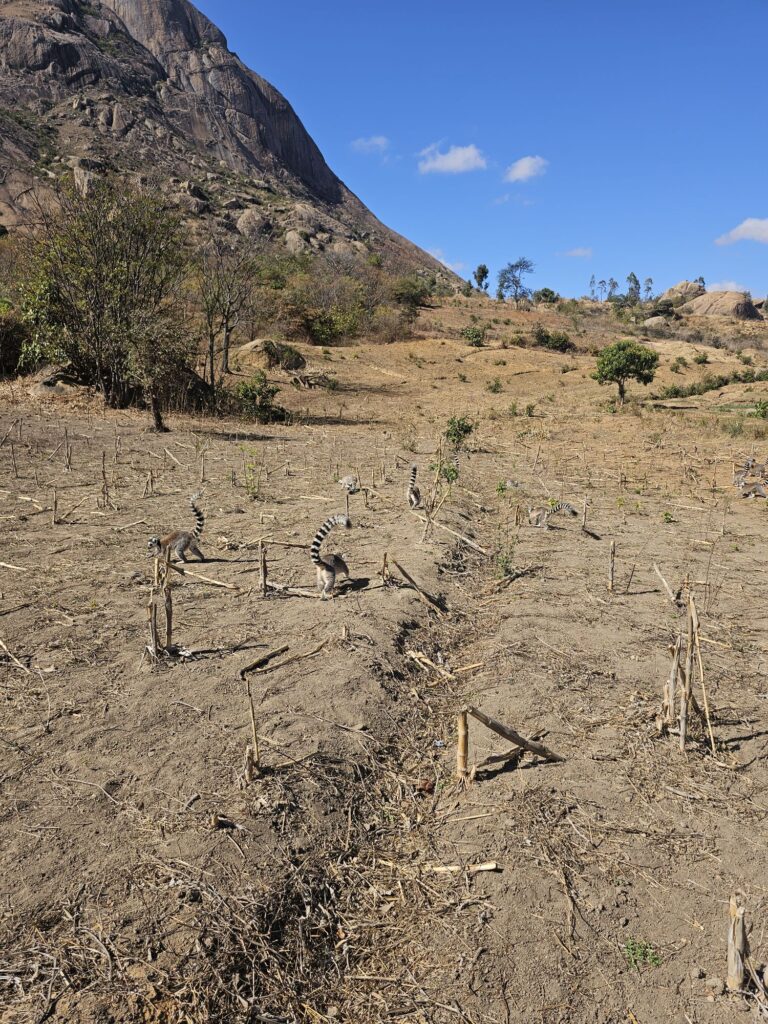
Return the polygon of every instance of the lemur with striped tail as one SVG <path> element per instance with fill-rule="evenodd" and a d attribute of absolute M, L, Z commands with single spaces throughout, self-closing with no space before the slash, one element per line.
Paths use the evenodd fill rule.
<path fill-rule="evenodd" d="M 421 502 L 421 492 L 416 484 L 417 472 L 417 464 L 412 464 L 410 472 L 410 476 L 406 494 L 410 508 L 414 509 L 420 506 Z"/>
<path fill-rule="evenodd" d="M 326 599 L 332 592 L 335 586 L 337 575 L 342 574 L 348 578 L 349 572 L 347 565 L 339 554 L 335 553 L 321 557 L 320 549 L 323 542 L 332 529 L 336 526 L 342 526 L 348 529 L 352 526 L 349 518 L 341 513 L 330 517 L 320 526 L 312 542 L 310 553 L 311 559 L 316 568 L 318 590 L 320 590 L 322 599 Z"/>
<path fill-rule="evenodd" d="M 570 515 L 575 517 L 579 514 L 571 505 L 565 502 L 558 502 L 550 506 L 534 508 L 529 508 L 529 522 L 532 526 L 547 529 L 549 528 L 549 517 L 560 512 L 566 512 Z"/>
<path fill-rule="evenodd" d="M 185 553 L 189 552 L 201 561 L 206 560 L 198 544 L 205 522 L 204 515 L 196 503 L 200 496 L 199 492 L 191 496 L 189 502 L 196 521 L 195 529 L 191 531 L 175 531 L 162 537 L 152 536 L 148 542 L 148 552 L 150 556 L 165 556 L 169 549 L 173 552 L 184 562 L 188 561 Z"/>

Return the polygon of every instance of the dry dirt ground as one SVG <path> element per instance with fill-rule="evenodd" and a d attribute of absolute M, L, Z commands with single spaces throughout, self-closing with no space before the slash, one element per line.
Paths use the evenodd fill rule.
<path fill-rule="evenodd" d="M 593 356 L 500 346 L 505 331 L 528 331 L 532 314 L 508 314 L 486 350 L 451 338 L 471 314 L 498 317 L 495 306 L 475 300 L 425 312 L 421 339 L 392 346 L 306 350 L 312 369 L 337 376 L 336 390 L 296 390 L 277 372 L 294 425 L 268 426 L 176 417 L 169 435 L 152 435 L 142 414 L 106 412 L 87 394 L 40 400 L 21 381 L 0 392 L 0 1022 L 31 1022 L 378 1021 L 565 1024 L 731 1021 L 760 1016 L 759 989 L 751 982 L 746 997 L 723 994 L 728 899 L 739 892 L 750 931 L 750 962 L 758 973 L 768 958 L 765 840 L 768 733 L 765 624 L 766 502 L 741 499 L 732 484 L 732 462 L 768 453 L 764 420 L 746 414 L 768 396 L 768 384 L 736 385 L 692 399 L 609 410 L 610 392 L 592 381 Z M 188 496 L 203 488 L 205 565 L 188 567 L 227 587 L 180 575 L 174 590 L 174 639 L 189 655 L 154 667 L 147 658 L 148 536 L 189 523 Z M 716 750 L 695 718 L 686 752 L 656 729 L 672 645 L 686 618 L 668 599 L 653 565 L 676 591 L 688 579 L 701 619 L 702 661 Z M 548 764 L 532 755 L 480 769 L 466 788 L 455 784 L 456 714 L 468 702 L 566 759 Z M 258 541 L 266 541 L 270 581 L 302 591 L 314 585 L 307 547 L 321 520 L 346 506 L 337 479 L 357 472 L 367 490 L 350 498 L 351 527 L 328 540 L 348 561 L 352 577 L 332 602 L 274 590 L 264 599 L 259 586 Z M 413 460 L 428 498 L 438 442 L 450 416 L 469 416 L 477 425 L 430 534 L 406 506 L 405 483 Z M 670 373 L 671 359 L 693 351 L 683 340 L 652 341 L 661 356 L 660 385 L 743 368 L 736 355 L 708 348 L 709 364 Z M 250 784 L 242 775 L 252 725 L 242 667 L 283 648 L 249 676 L 263 767 Z M 549 531 L 527 526 L 527 508 L 566 499 L 580 516 L 556 516 Z M 475 764 L 510 745 L 471 720 L 470 761 Z M 595 323 L 580 345 L 616 336 L 615 325 Z M 614 589 L 607 591 L 610 542 L 616 550 Z M 405 572 L 437 602 L 412 589 Z"/>

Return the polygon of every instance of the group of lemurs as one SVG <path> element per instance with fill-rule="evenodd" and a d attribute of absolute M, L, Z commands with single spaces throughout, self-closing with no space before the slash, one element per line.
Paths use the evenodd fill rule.
<path fill-rule="evenodd" d="M 759 464 L 754 457 L 748 457 L 743 465 L 735 469 L 733 482 L 743 498 L 768 497 L 768 463 Z M 750 481 L 749 477 L 755 478 Z"/>
<path fill-rule="evenodd" d="M 349 569 L 343 558 L 337 553 L 321 555 L 321 546 L 328 535 L 337 526 L 349 529 L 352 523 L 347 515 L 337 514 L 327 518 L 317 530 L 310 547 L 310 558 L 316 570 L 317 586 L 323 600 L 332 595 L 339 575 L 349 578 Z M 199 491 L 189 498 L 196 525 L 192 531 L 176 530 L 161 537 L 153 536 L 148 543 L 148 554 L 154 557 L 164 557 L 175 554 L 181 561 L 188 562 L 187 553 L 202 561 L 206 561 L 198 543 L 205 525 L 205 517 L 197 503 L 200 496 Z M 577 511 L 567 502 L 558 502 L 546 507 L 529 508 L 528 516 L 530 525 L 540 528 L 549 529 L 549 520 L 552 515 L 564 512 L 576 517 Z M 415 510 L 421 506 L 422 498 L 417 482 L 418 466 L 412 463 L 406 491 L 406 497 L 409 508 Z M 349 475 L 342 478 L 338 483 L 350 494 L 356 494 L 360 488 L 357 477 Z M 458 457 L 453 455 L 451 463 L 458 473 Z M 752 459 L 746 473 L 755 465 Z"/>

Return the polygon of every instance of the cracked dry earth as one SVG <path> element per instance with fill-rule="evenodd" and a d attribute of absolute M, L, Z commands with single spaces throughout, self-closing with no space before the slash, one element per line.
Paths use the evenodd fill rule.
<path fill-rule="evenodd" d="M 743 385 L 687 409 L 635 408 L 610 414 L 586 353 L 563 358 L 531 350 L 472 351 L 453 341 L 425 340 L 384 348 L 361 345 L 334 351 L 320 366 L 338 375 L 338 391 L 281 394 L 303 421 L 276 428 L 178 418 L 169 436 L 150 435 L 141 415 L 105 413 L 87 396 L 43 403 L 6 384 L 0 414 L 2 444 L 0 659 L 0 840 L 3 947 L 1 1021 L 216 1021 L 625 1022 L 749 1020 L 761 1012 L 755 985 L 745 997 L 723 994 L 728 900 L 737 891 L 746 908 L 754 970 L 765 962 L 766 691 L 764 503 L 737 499 L 731 463 L 765 444 L 755 422 L 731 437 L 717 404 L 743 399 Z M 187 498 L 199 485 L 204 451 L 205 575 L 235 590 L 189 577 L 174 587 L 174 637 L 193 657 L 153 669 L 145 657 L 149 534 L 188 523 Z M 686 620 L 668 599 L 654 565 L 675 590 L 687 579 L 697 604 L 715 751 L 696 721 L 685 753 L 656 727 L 673 642 Z M 352 583 L 329 603 L 294 594 L 260 595 L 257 545 L 266 538 L 270 580 L 300 590 L 314 585 L 307 548 L 320 521 L 345 507 L 337 477 L 356 472 L 368 490 L 349 499 L 353 530 L 330 536 L 351 567 Z M 544 743 L 566 760 L 550 764 L 530 755 L 481 768 L 466 788 L 455 783 L 456 714 L 465 703 Z M 412 460 L 428 493 L 438 437 L 452 414 L 477 419 L 454 487 L 430 535 L 406 507 L 405 485 Z M 251 682 L 264 769 L 251 785 L 243 784 L 243 757 L 252 729 L 240 668 L 287 645 Z M 554 516 L 549 531 L 527 526 L 527 507 L 554 499 L 588 504 L 587 519 Z M 476 764 L 510 745 L 471 719 L 470 762 Z M 394 560 L 440 603 L 439 610 L 405 584 Z M 607 592 L 610 541 L 616 549 L 614 590 Z M 657 342 L 665 367 L 680 344 Z M 386 551 L 392 578 L 380 575 Z"/>

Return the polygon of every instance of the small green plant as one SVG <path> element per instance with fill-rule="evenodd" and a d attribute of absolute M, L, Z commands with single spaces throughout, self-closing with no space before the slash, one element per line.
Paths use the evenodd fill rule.
<path fill-rule="evenodd" d="M 518 402 L 514 401 L 509 404 L 508 409 L 508 414 L 512 417 L 516 417 L 518 414 L 518 408 L 517 403 Z"/>
<path fill-rule="evenodd" d="M 662 515 L 662 521 L 666 524 L 671 524 L 676 521 L 672 513 L 666 510 Z"/>
<path fill-rule="evenodd" d="M 461 372 L 457 375 L 459 381 L 463 383 L 464 383 L 468 382 L 468 378 L 466 374 L 465 374 Z"/>
<path fill-rule="evenodd" d="M 495 377 L 492 381 L 488 382 L 487 389 L 490 393 L 495 394 L 501 393 L 503 389 L 502 383 L 499 377 Z"/>
<path fill-rule="evenodd" d="M 630 937 L 625 942 L 623 948 L 623 953 L 628 967 L 639 971 L 642 966 L 657 967 L 661 965 L 661 959 L 658 953 L 650 943 Z"/>
<path fill-rule="evenodd" d="M 442 461 L 439 463 L 432 463 L 429 467 L 430 472 L 434 473 L 438 473 L 439 477 L 444 480 L 449 484 L 454 483 L 458 478 L 459 473 L 458 469 L 453 463 Z"/>
<path fill-rule="evenodd" d="M 701 352 L 696 354 L 693 358 L 693 362 L 699 365 L 705 365 L 709 363 L 709 355 L 705 352 Z"/>
<path fill-rule="evenodd" d="M 534 416 L 534 412 L 536 403 L 530 403 L 525 406 L 525 416 L 530 418 Z"/>
<path fill-rule="evenodd" d="M 448 422 L 444 437 L 453 448 L 460 449 L 475 429 L 475 425 L 468 417 L 451 417 Z"/>
<path fill-rule="evenodd" d="M 760 400 L 755 403 L 754 410 L 748 414 L 751 416 L 762 419 L 768 419 L 768 401 Z"/>
<path fill-rule="evenodd" d="M 485 340 L 485 327 L 477 324 L 472 324 L 463 328 L 460 333 L 462 338 L 464 338 L 471 347 L 483 347 Z"/>
<path fill-rule="evenodd" d="M 514 560 L 514 545 L 509 545 L 496 553 L 496 574 L 498 579 L 505 579 L 513 575 L 515 571 Z"/>
<path fill-rule="evenodd" d="M 499 497 L 503 497 L 507 492 L 508 488 L 506 482 L 500 480 L 496 487 L 496 493 Z"/>

